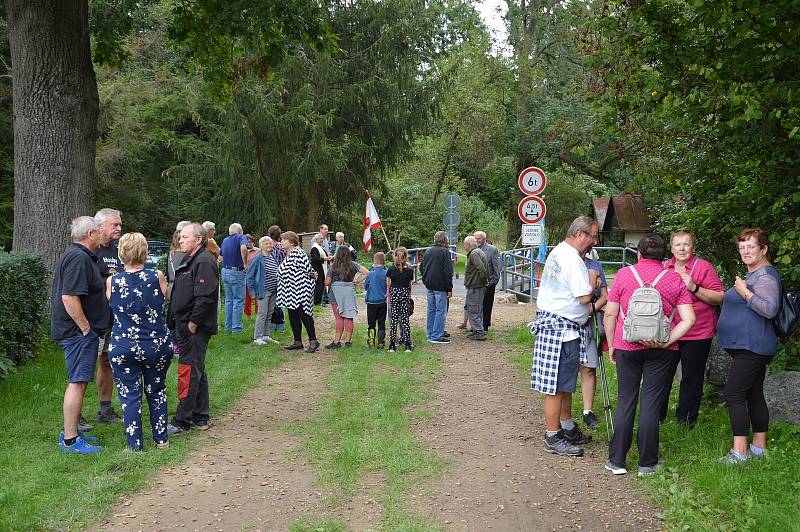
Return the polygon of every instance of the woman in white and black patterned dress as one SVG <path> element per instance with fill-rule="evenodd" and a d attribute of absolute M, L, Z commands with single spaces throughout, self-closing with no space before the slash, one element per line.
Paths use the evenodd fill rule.
<path fill-rule="evenodd" d="M 294 343 L 284 348 L 291 350 L 303 349 L 302 336 L 302 326 L 306 329 L 309 339 L 309 345 L 306 351 L 312 353 L 318 349 L 320 344 L 317 340 L 312 312 L 313 297 L 316 275 L 304 250 L 299 247 L 299 239 L 296 233 L 288 231 L 281 234 L 281 244 L 287 253 L 286 258 L 282 261 L 278 270 L 277 305 L 287 309 L 294 338 Z"/>
<path fill-rule="evenodd" d="M 398 347 L 397 329 L 400 329 L 399 343 L 403 343 L 406 347 L 405 352 L 412 352 L 412 346 L 410 323 L 410 297 L 411 283 L 413 279 L 413 272 L 408 263 L 408 253 L 405 247 L 401 246 L 395 249 L 393 256 L 394 265 L 387 270 L 387 288 L 389 292 L 390 334 L 389 352 L 395 352 Z"/>

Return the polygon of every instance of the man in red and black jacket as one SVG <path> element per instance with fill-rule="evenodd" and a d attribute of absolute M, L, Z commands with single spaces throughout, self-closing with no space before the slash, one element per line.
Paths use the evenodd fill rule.
<path fill-rule="evenodd" d="M 218 319 L 217 315 L 219 274 L 216 260 L 207 250 L 207 232 L 200 224 L 190 224 L 183 228 L 180 235 L 180 249 L 187 256 L 175 271 L 175 279 L 170 297 L 169 325 L 175 332 L 174 340 L 179 352 L 178 391 L 179 403 L 172 421 L 168 426 L 168 435 L 175 435 L 194 429 L 204 430 L 208 428 L 209 416 L 209 400 L 208 383 L 205 368 L 205 359 L 210 338 L 217 331 Z"/>

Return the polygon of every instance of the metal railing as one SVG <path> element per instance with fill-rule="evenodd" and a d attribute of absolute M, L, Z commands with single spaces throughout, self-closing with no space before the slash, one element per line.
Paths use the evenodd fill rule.
<path fill-rule="evenodd" d="M 501 290 L 517 295 L 521 299 L 531 302 L 536 300 L 540 280 L 539 276 L 544 264 L 538 258 L 538 247 L 533 248 L 519 248 L 500 252 L 501 266 Z M 600 256 L 599 262 L 603 266 L 608 266 L 620 268 L 636 262 L 636 249 L 629 247 L 608 247 L 598 246 L 594 248 Z M 618 254 L 621 260 L 609 260 L 607 256 Z M 548 253 L 555 246 L 548 246 Z"/>
<path fill-rule="evenodd" d="M 414 275 L 413 282 L 416 284 L 421 278 L 420 266 L 426 250 L 430 249 L 431 245 L 427 247 L 413 248 L 407 250 L 409 254 L 409 263 L 412 268 Z M 450 248 L 451 258 L 454 262 L 458 256 L 465 257 L 467 256 L 456 251 L 457 247 L 452 245 L 448 247 Z"/>

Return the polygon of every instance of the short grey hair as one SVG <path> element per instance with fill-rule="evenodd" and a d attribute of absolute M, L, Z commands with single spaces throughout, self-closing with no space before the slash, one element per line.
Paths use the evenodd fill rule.
<path fill-rule="evenodd" d="M 103 208 L 95 213 L 94 219 L 98 227 L 101 226 L 106 222 L 108 218 L 112 217 L 121 218 L 121 211 L 110 208 Z"/>
<path fill-rule="evenodd" d="M 584 232 L 591 235 L 591 228 L 596 225 L 598 225 L 596 221 L 592 218 L 588 216 L 579 216 L 572 222 L 567 232 L 567 236 L 572 237 L 577 236 L 578 232 Z"/>
<path fill-rule="evenodd" d="M 447 241 L 447 233 L 444 231 L 437 231 L 434 236 L 434 243 L 437 245 L 444 245 Z"/>
<path fill-rule="evenodd" d="M 204 229 L 208 230 L 212 230 L 216 231 L 215 223 L 210 221 L 204 221 L 202 225 Z"/>
<path fill-rule="evenodd" d="M 190 228 L 192 236 L 201 238 L 201 245 L 206 246 L 208 242 L 208 235 L 206 230 L 201 224 L 197 223 L 190 223 L 183 228 Z"/>
<path fill-rule="evenodd" d="M 468 235 L 470 236 L 465 237 L 464 242 L 465 248 L 468 244 L 470 246 L 468 247 L 473 248 L 473 249 L 477 247 L 477 243 L 475 237 L 472 235 Z"/>
<path fill-rule="evenodd" d="M 266 243 L 271 242 L 273 241 L 271 237 L 267 236 L 264 236 L 259 239 L 259 247 L 263 247 Z"/>
<path fill-rule="evenodd" d="M 317 233 L 312 237 L 312 241 L 315 241 L 319 240 L 320 242 L 325 239 L 321 233 Z"/>
<path fill-rule="evenodd" d="M 187 220 L 183 220 L 183 221 L 178 222 L 176 226 L 176 231 L 180 231 L 184 228 L 192 223 L 192 222 Z"/>
<path fill-rule="evenodd" d="M 335 237 L 338 238 L 340 236 L 344 237 L 345 236 L 343 232 L 336 232 Z"/>
<path fill-rule="evenodd" d="M 98 231 L 98 225 L 94 217 L 86 216 L 80 216 L 73 219 L 71 223 L 70 230 L 71 237 L 73 242 L 80 242 L 86 239 L 90 231 Z"/>
<path fill-rule="evenodd" d="M 482 238 L 485 240 L 487 236 L 485 232 L 480 230 L 476 231 L 475 231 L 473 235 L 476 238 Z"/>
<path fill-rule="evenodd" d="M 229 235 L 241 234 L 243 233 L 243 229 L 240 223 L 234 223 L 229 226 Z"/>

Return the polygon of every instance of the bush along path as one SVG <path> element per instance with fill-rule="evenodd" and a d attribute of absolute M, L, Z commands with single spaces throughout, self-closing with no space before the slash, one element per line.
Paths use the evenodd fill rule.
<path fill-rule="evenodd" d="M 603 443 L 589 445 L 588 456 L 576 461 L 544 454 L 541 442 L 541 403 L 521 385 L 516 368 L 506 359 L 516 348 L 491 342 L 471 342 L 456 334 L 457 314 L 452 314 L 448 328 L 455 335 L 452 345 L 432 347 L 417 330 L 415 352 L 390 354 L 366 349 L 364 328 L 357 327 L 353 348 L 299 355 L 271 373 L 207 433 L 193 437 L 201 444 L 188 454 L 184 465 L 164 468 L 143 493 L 121 500 L 99 529 L 130 530 L 153 529 L 230 529 L 317 531 L 348 530 L 507 530 L 586 529 L 643 530 L 659 528 L 655 508 L 632 495 L 631 484 L 602 475 Z M 496 309 L 501 326 L 525 321 L 531 307 L 504 305 Z M 318 318 L 318 335 L 326 344 L 330 333 L 329 308 Z M 414 323 L 419 323 L 425 312 L 424 300 L 418 297 Z"/>

